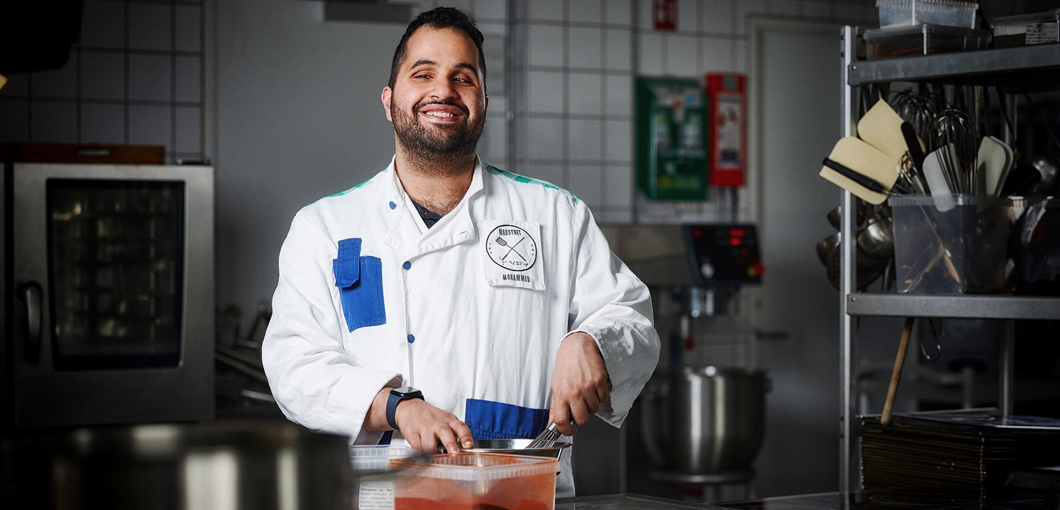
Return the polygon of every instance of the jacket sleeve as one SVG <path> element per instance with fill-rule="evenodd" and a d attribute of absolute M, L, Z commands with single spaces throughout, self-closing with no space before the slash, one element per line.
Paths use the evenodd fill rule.
<path fill-rule="evenodd" d="M 331 261 L 336 257 L 337 245 L 309 223 L 300 213 L 294 220 L 279 255 L 279 280 L 273 299 L 273 314 L 263 342 L 262 361 L 273 394 L 279 407 L 288 418 L 313 430 L 348 435 L 361 443 L 377 441 L 381 433 L 361 433 L 362 426 L 375 396 L 385 386 L 400 386 L 402 376 L 395 371 L 362 366 L 343 348 L 342 333 L 343 322 L 334 304 L 333 294 L 337 292 Z"/>
<path fill-rule="evenodd" d="M 619 427 L 657 365 L 660 349 L 660 340 L 655 328 L 650 294 L 647 288 L 610 249 L 606 239 L 582 201 L 575 206 L 574 231 L 575 268 L 571 284 L 570 332 L 585 332 L 595 339 L 603 356 L 611 385 L 610 401 L 602 404 L 597 415 L 614 426 Z"/>

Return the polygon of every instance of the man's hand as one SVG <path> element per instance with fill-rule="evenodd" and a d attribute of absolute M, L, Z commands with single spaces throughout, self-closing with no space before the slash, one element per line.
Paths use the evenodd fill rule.
<path fill-rule="evenodd" d="M 554 372 L 552 378 L 552 399 L 549 418 L 556 424 L 558 430 L 565 435 L 572 436 L 577 432 L 571 421 L 579 426 L 587 424 L 590 416 L 598 410 L 601 403 L 608 400 L 608 376 L 604 361 L 595 340 L 588 334 L 581 332 L 575 332 L 563 339 L 559 348 Z"/>
<path fill-rule="evenodd" d="M 447 452 L 455 453 L 460 451 L 460 443 L 465 448 L 473 448 L 473 439 L 470 429 L 453 414 L 438 408 L 420 399 L 412 399 L 399 402 L 395 411 L 394 420 L 403 436 L 415 450 L 424 453 L 437 453 L 437 446 L 440 444 L 445 446 Z"/>

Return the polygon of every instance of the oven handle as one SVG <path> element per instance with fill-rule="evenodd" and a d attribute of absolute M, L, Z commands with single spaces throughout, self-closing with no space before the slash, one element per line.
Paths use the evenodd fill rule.
<path fill-rule="evenodd" d="M 25 303 L 26 320 L 25 329 L 25 357 L 27 362 L 36 363 L 40 357 L 42 325 L 42 287 L 37 281 L 31 281 L 18 286 L 18 298 Z"/>

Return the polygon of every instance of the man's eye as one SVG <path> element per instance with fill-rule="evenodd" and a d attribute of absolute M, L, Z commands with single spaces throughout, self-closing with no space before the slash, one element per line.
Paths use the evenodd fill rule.
<path fill-rule="evenodd" d="M 412 76 L 417 79 L 425 79 L 430 77 L 430 75 L 426 73 L 422 73 Z"/>

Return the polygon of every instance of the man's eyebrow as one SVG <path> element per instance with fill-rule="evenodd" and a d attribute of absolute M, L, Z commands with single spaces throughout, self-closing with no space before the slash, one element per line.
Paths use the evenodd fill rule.
<path fill-rule="evenodd" d="M 414 69 L 422 65 L 434 66 L 438 66 L 439 64 L 433 60 L 427 59 L 420 59 L 412 64 L 409 69 Z M 477 74 L 478 70 L 476 66 L 472 64 L 468 63 L 458 63 L 453 67 L 467 69 Z"/>

